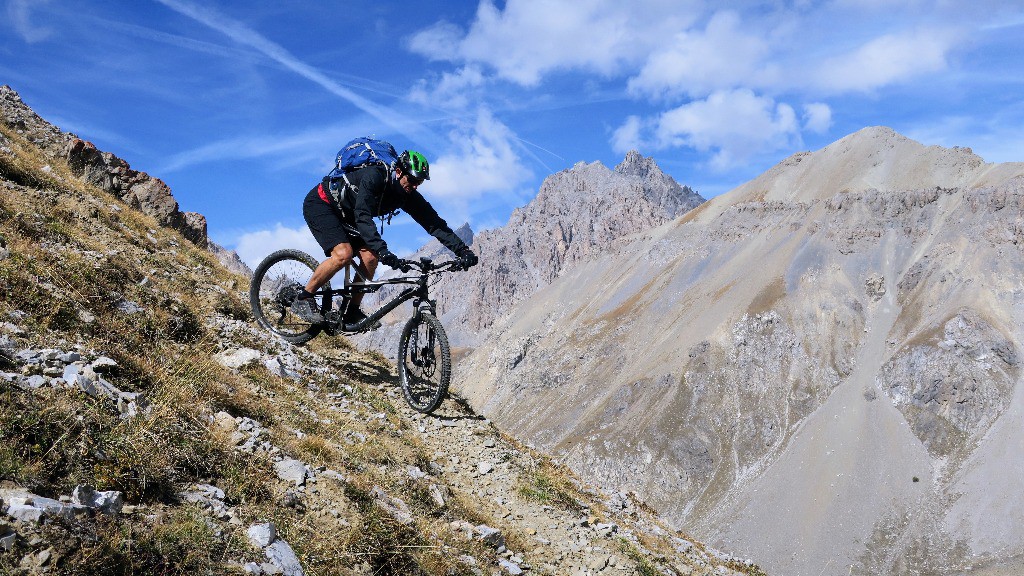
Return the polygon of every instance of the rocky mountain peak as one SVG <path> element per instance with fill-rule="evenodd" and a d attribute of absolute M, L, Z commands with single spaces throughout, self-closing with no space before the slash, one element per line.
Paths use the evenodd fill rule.
<path fill-rule="evenodd" d="M 474 233 L 469 223 L 467 222 L 453 231 L 455 234 L 468 245 L 470 245 L 473 243 Z"/>
<path fill-rule="evenodd" d="M 614 170 L 618 173 L 627 176 L 636 176 L 642 178 L 646 178 L 652 172 L 661 175 L 661 171 L 652 157 L 643 157 L 637 150 L 630 150 L 626 155 L 623 161 L 616 166 Z"/>
<path fill-rule="evenodd" d="M 839 142 L 857 140 L 879 140 L 877 139 L 904 141 L 912 141 L 889 126 L 868 126 L 857 131 L 839 140 Z"/>
<path fill-rule="evenodd" d="M 794 154 L 757 178 L 720 197 L 722 205 L 756 201 L 793 202 L 807 203 L 831 198 L 837 194 L 873 190 L 886 191 L 924 189 L 976 188 L 994 185 L 1002 182 L 1019 167 L 1020 163 L 988 164 L 969 148 L 926 145 L 909 138 L 888 127 L 869 127 L 849 135 L 817 151 Z"/>
<path fill-rule="evenodd" d="M 601 220 L 613 220 L 621 217 L 623 213 L 639 208 L 633 202 L 642 200 L 641 205 L 653 204 L 655 213 L 663 214 L 658 224 L 671 219 L 702 203 L 704 199 L 690 187 L 681 185 L 661 170 L 652 158 L 643 156 L 633 149 L 613 171 L 598 161 L 589 163 L 578 162 L 570 169 L 558 172 L 545 179 L 535 199 L 526 206 L 513 212 L 508 225 L 519 225 L 538 219 L 545 221 L 555 218 L 560 221 Z M 638 231 L 646 227 L 642 226 L 633 231 Z"/>
<path fill-rule="evenodd" d="M 606 252 L 623 241 L 625 237 L 654 228 L 677 217 L 702 203 L 704 199 L 689 187 L 681 185 L 660 170 L 653 160 L 632 151 L 614 171 L 599 162 L 580 162 L 545 179 L 536 197 L 525 206 L 514 210 L 505 226 L 473 235 L 468 226 L 460 227 L 456 234 L 469 233 L 469 243 L 480 257 L 480 264 L 467 272 L 444 278 L 433 293 L 437 295 L 442 318 L 449 330 L 449 339 L 458 346 L 471 346 L 479 342 L 484 331 L 516 304 L 550 283 L 574 265 Z M 363 343 L 387 349 L 401 326 L 393 326 L 366 337 Z M 418 250 L 416 256 L 446 252 L 435 240 Z"/>
<path fill-rule="evenodd" d="M 467 315 L 468 325 L 477 330 L 487 327 L 505 310 L 549 283 L 569 267 L 603 252 L 626 236 L 658 226 L 699 205 L 705 200 L 689 187 L 680 186 L 675 180 L 661 172 L 653 160 L 632 151 L 614 171 L 599 162 L 581 163 L 547 177 L 533 201 L 513 213 L 506 226 L 479 235 L 474 246 L 481 255 L 482 265 L 474 270 L 472 282 L 459 284 L 473 292 L 458 298 Z M 466 308 L 466 303 L 471 296 L 482 300 Z"/>

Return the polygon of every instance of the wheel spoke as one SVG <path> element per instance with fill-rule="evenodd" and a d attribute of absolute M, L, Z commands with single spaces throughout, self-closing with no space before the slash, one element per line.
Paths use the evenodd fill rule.
<path fill-rule="evenodd" d="M 322 327 L 306 321 L 292 312 L 290 308 L 291 304 L 300 292 L 308 283 L 317 265 L 317 261 L 305 253 L 295 250 L 283 250 L 270 255 L 259 265 L 254 273 L 250 293 L 250 299 L 256 319 L 261 325 L 290 342 L 299 343 L 307 341 L 318 333 Z M 318 295 L 317 299 L 321 312 L 325 313 L 330 310 L 331 303 Z M 329 283 L 324 290 L 330 291 Z"/>
<path fill-rule="evenodd" d="M 400 360 L 399 369 L 402 386 L 408 402 L 413 408 L 422 412 L 432 412 L 443 400 L 447 392 L 450 378 L 450 353 L 447 340 L 439 321 L 430 313 L 422 313 L 419 317 L 411 319 L 404 330 L 400 344 Z"/>

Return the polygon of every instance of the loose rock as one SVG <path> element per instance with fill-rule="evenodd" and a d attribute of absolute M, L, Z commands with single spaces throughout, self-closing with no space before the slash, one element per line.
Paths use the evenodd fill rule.
<path fill-rule="evenodd" d="M 276 529 L 273 523 L 264 523 L 251 526 L 247 531 L 247 536 L 253 545 L 260 548 L 264 548 L 273 543 L 276 537 Z"/>

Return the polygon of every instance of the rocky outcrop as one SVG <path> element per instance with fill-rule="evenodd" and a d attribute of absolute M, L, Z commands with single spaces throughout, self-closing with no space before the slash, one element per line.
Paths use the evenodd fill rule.
<path fill-rule="evenodd" d="M 218 260 L 223 266 L 232 272 L 251 278 L 252 274 L 252 270 L 241 260 L 236 251 L 228 249 L 212 241 L 208 241 L 207 248 Z"/>
<path fill-rule="evenodd" d="M 627 236 L 653 228 L 671 220 L 700 204 L 704 200 L 690 188 L 681 186 L 660 170 L 652 160 L 632 150 L 613 172 L 600 163 L 578 163 L 571 169 L 554 174 L 545 180 L 535 199 L 523 208 L 515 210 L 504 227 L 480 233 L 474 246 L 481 257 L 481 264 L 472 271 L 470 281 L 460 278 L 458 284 L 470 284 L 473 288 L 458 295 L 446 290 L 453 302 L 468 303 L 466 322 L 472 330 L 484 330 L 514 305 L 561 275 L 565 269 L 605 251 L 624 240 Z"/>
<path fill-rule="evenodd" d="M 914 433 L 935 458 L 954 456 L 973 445 L 989 428 L 1010 403 L 1018 375 L 1018 349 L 1000 330 L 982 318 L 974 309 L 964 309 L 943 325 L 941 335 L 899 351 L 882 369 L 879 385 L 908 421 Z"/>
<path fill-rule="evenodd" d="M 177 230 L 186 238 L 197 245 L 205 247 L 207 243 L 207 224 L 204 216 L 194 212 L 182 212 L 170 189 L 163 181 L 144 172 L 133 170 L 127 162 L 108 152 L 99 151 L 91 142 L 85 141 L 72 134 L 64 132 L 44 120 L 22 101 L 20 95 L 9 86 L 0 86 L 0 120 L 6 124 L 51 157 L 65 160 L 74 175 L 95 186 L 112 194 L 144 213 L 156 218 L 160 225 Z"/>

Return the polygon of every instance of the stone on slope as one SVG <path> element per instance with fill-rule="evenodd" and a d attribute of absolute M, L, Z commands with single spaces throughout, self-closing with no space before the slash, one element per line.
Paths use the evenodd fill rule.
<path fill-rule="evenodd" d="M 122 492 L 118 491 L 97 491 L 93 487 L 86 485 L 79 485 L 74 490 L 72 496 L 72 502 L 93 508 L 104 514 L 113 515 L 120 513 L 124 503 L 124 498 Z"/>
<path fill-rule="evenodd" d="M 374 486 L 371 490 L 371 495 L 375 504 L 390 515 L 401 524 L 408 525 L 413 524 L 415 520 L 407 504 L 399 498 L 388 495 L 383 489 L 378 486 Z"/>
<path fill-rule="evenodd" d="M 250 543 L 259 548 L 265 548 L 275 541 L 276 537 L 276 529 L 273 523 L 261 523 L 249 527 L 246 533 Z"/>
<path fill-rule="evenodd" d="M 277 539 L 264 549 L 266 556 L 274 566 L 280 567 L 281 573 L 285 576 L 303 576 L 304 572 L 298 558 L 293 550 L 288 543 L 281 539 Z"/>
<path fill-rule="evenodd" d="M 308 470 L 306 464 L 299 460 L 286 458 L 274 463 L 274 469 L 280 479 L 292 483 L 296 486 L 303 486 L 308 476 Z"/>
<path fill-rule="evenodd" d="M 260 359 L 261 355 L 259 351 L 249 348 L 228 349 L 213 356 L 215 360 L 227 368 L 236 369 L 243 367 Z"/>

